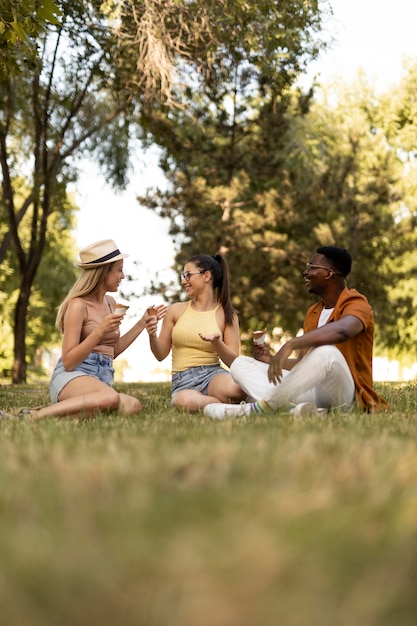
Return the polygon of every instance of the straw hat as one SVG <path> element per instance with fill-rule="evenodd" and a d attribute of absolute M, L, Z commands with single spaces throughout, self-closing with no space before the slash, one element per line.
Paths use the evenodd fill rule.
<path fill-rule="evenodd" d="M 122 254 L 116 245 L 114 241 L 110 239 L 106 239 L 94 243 L 80 250 L 79 254 L 81 262 L 76 264 L 79 267 L 85 269 L 92 268 L 111 263 L 129 256 L 128 254 Z"/>

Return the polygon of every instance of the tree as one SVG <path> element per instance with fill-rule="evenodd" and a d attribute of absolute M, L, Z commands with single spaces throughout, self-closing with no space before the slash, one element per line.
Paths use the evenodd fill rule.
<path fill-rule="evenodd" d="M 4 235 L 0 248 L 0 259 L 2 263 L 11 246 L 14 251 L 19 275 L 19 285 L 14 318 L 14 361 L 12 379 L 15 383 L 26 380 L 26 356 L 27 314 L 32 287 L 47 243 L 48 228 L 53 223 L 52 214 L 59 211 L 65 201 L 67 183 L 75 177 L 74 158 L 81 149 L 95 151 L 101 139 L 104 155 L 111 141 L 126 141 L 126 129 L 115 121 L 122 107 L 117 101 L 117 94 L 104 98 L 104 93 L 111 83 L 105 78 L 104 70 L 112 71 L 109 56 L 108 35 L 102 24 L 103 20 L 91 10 L 92 25 L 86 19 L 88 12 L 81 6 L 61 3 L 62 24 L 45 28 L 38 37 L 39 56 L 30 60 L 26 70 L 24 59 L 20 59 L 20 71 L 11 76 L 3 76 L 0 85 L 0 98 L 2 113 L 0 125 L 0 160 L 2 171 L 3 202 L 9 228 Z M 110 176 L 119 182 L 127 163 L 117 154 L 106 165 Z M 28 191 L 23 197 L 18 194 L 24 187 Z M 106 126 L 108 139 L 103 141 Z M 76 40 L 79 47 L 70 46 Z"/>
<path fill-rule="evenodd" d="M 416 358 L 417 304 L 417 158 L 417 60 L 408 59 L 404 64 L 404 73 L 396 88 L 382 96 L 378 110 L 379 116 L 378 125 L 384 132 L 398 163 L 399 175 L 397 185 L 398 201 L 394 215 L 398 237 L 393 238 L 389 233 L 390 252 L 389 261 L 385 266 L 386 282 L 390 285 L 389 294 L 389 308 L 397 317 L 397 324 L 387 329 L 384 346 L 389 348 L 391 354 L 396 357 L 407 355 L 408 361 L 415 362 Z"/>
<path fill-rule="evenodd" d="M 28 363 L 34 363 L 40 348 L 51 346 L 60 341 L 60 336 L 55 326 L 56 306 L 62 300 L 75 279 L 76 269 L 70 261 L 75 253 L 75 243 L 73 235 L 75 208 L 69 199 L 64 199 L 61 205 L 57 207 L 51 216 L 48 236 L 40 265 L 33 284 L 27 314 L 28 325 L 25 342 Z M 12 372 L 14 347 L 13 337 L 14 321 L 14 313 L 19 292 L 19 274 L 16 267 L 16 258 L 11 248 L 2 264 L 2 272 L 0 278 L 0 333 L 2 350 L 0 356 L 0 372 L 2 377 L 10 377 Z M 28 242 L 30 235 L 30 221 L 28 215 L 20 227 L 22 238 Z M 5 224 L 3 218 L 0 223 Z"/>
<path fill-rule="evenodd" d="M 56 3 L 52 0 L 0 0 L 0 73 L 9 75 L 18 70 L 18 58 L 22 58 L 34 60 L 37 58 L 37 50 L 34 44 L 35 38 L 47 23 L 57 24 L 60 11 Z"/>
<path fill-rule="evenodd" d="M 16 54 L 12 60 L 17 66 L 0 78 L 0 157 L 4 210 L 9 225 L 0 246 L 0 263 L 10 250 L 14 250 L 19 276 L 19 292 L 16 304 L 14 327 L 15 349 L 12 381 L 23 382 L 26 376 L 27 313 L 33 284 L 44 252 L 52 216 L 64 200 L 66 185 L 77 178 L 77 157 L 88 154 L 99 162 L 107 179 L 121 188 L 126 183 L 133 129 L 132 122 L 145 107 L 150 112 L 182 110 L 184 92 L 192 90 L 196 80 L 202 80 L 206 89 L 215 93 L 214 87 L 219 79 L 228 83 L 230 70 L 233 80 L 240 80 L 249 99 L 243 115 L 248 118 L 253 101 L 252 86 L 257 82 L 264 91 L 282 91 L 302 67 L 306 57 L 318 51 L 311 34 L 320 26 L 320 15 L 315 1 L 307 4 L 298 0 L 287 0 L 283 17 L 279 10 L 281 3 L 263 0 L 255 5 L 238 0 L 211 0 L 203 5 L 187 0 L 134 0 L 79 3 L 57 0 L 55 5 L 60 12 L 59 24 L 37 19 L 33 32 L 27 31 L 30 46 L 37 51 L 34 55 Z M 23 198 L 17 197 L 17 179 L 23 175 L 28 194 Z M 30 221 L 29 238 L 21 235 L 25 219 Z M 21 10 L 23 20 L 28 6 L 22 2 L 12 10 Z M 233 53 L 230 65 L 226 52 L 229 46 Z"/>
<path fill-rule="evenodd" d="M 16 259 L 19 282 L 14 321 L 14 360 L 12 382 L 23 382 L 26 377 L 27 312 L 33 284 L 48 242 L 48 229 L 59 223 L 52 215 L 58 214 L 66 201 L 66 189 L 68 182 L 77 179 L 76 158 L 87 153 L 96 155 L 107 177 L 116 185 L 124 186 L 128 164 L 129 124 L 128 119 L 132 107 L 131 100 L 120 84 L 122 78 L 116 72 L 114 55 L 115 41 L 103 15 L 93 4 L 86 5 L 60 1 L 62 19 L 60 25 L 50 25 L 41 30 L 36 38 L 39 55 L 30 59 L 18 58 L 19 70 L 12 75 L 2 75 L 0 83 L 0 161 L 2 170 L 3 210 L 9 226 L 4 233 L 0 247 L 0 263 L 12 249 Z M 19 195 L 23 188 L 28 190 L 24 196 Z"/>
<path fill-rule="evenodd" d="M 197 39 L 195 60 L 177 69 L 182 78 L 182 109 L 167 109 L 159 106 L 143 111 L 142 126 L 163 150 L 161 164 L 170 185 L 168 190 L 152 192 L 140 200 L 169 220 L 176 245 L 178 270 L 191 252 L 225 250 L 232 267 L 235 303 L 240 312 L 245 329 L 261 322 L 277 323 L 296 332 L 300 322 L 300 312 L 309 301 L 299 277 L 303 260 L 318 243 L 339 243 L 351 249 L 356 262 L 348 283 L 364 291 L 373 304 L 378 328 L 378 347 L 385 349 L 415 352 L 413 330 L 416 326 L 413 270 L 416 265 L 415 156 L 416 134 L 416 65 L 409 62 L 404 80 L 384 98 L 376 95 L 366 81 L 333 90 L 332 97 L 336 104 L 319 93 L 298 93 L 293 90 L 294 79 L 320 46 L 314 35 L 319 32 L 322 16 L 313 3 L 308 6 L 312 13 L 304 13 L 299 2 L 280 3 L 278 15 L 276 3 L 221 3 L 223 20 L 212 20 L 213 3 L 205 3 L 204 13 L 211 25 L 205 40 Z M 178 298 L 177 286 L 168 295 Z M 231 33 L 227 27 L 233 23 L 235 28 Z"/>
<path fill-rule="evenodd" d="M 374 307 L 379 327 L 394 328 L 397 324 L 396 312 L 389 305 L 389 286 L 386 280 L 386 271 L 393 257 L 392 242 L 399 233 L 395 217 L 399 199 L 398 184 L 399 174 L 397 161 L 379 121 L 375 95 L 362 82 L 343 90 L 340 86 L 335 105 L 329 100 L 314 98 L 312 92 L 304 94 L 287 86 L 282 92 L 257 92 L 249 108 L 243 94 L 244 86 L 237 82 L 227 91 L 223 83 L 214 93 L 195 90 L 183 112 L 168 115 L 151 121 L 153 136 L 165 151 L 161 164 L 171 185 L 166 192 L 151 193 L 143 200 L 169 220 L 178 248 L 177 260 L 179 267 L 191 253 L 201 250 L 213 253 L 217 250 L 226 250 L 232 271 L 235 307 L 239 310 L 243 328 L 248 330 L 263 323 L 297 332 L 305 309 L 311 301 L 301 278 L 301 271 L 310 254 L 318 245 L 335 244 L 350 248 L 355 259 L 354 270 L 348 283 L 366 293 Z"/>
<path fill-rule="evenodd" d="M 317 206 L 317 226 L 312 230 L 316 240 L 325 237 L 332 243 L 339 243 L 350 250 L 354 260 L 352 272 L 348 279 L 349 286 L 357 288 L 367 296 L 373 307 L 379 337 L 388 336 L 388 329 L 396 328 L 398 321 L 396 312 L 389 305 L 391 284 L 387 279 L 391 271 L 391 263 L 396 254 L 393 246 L 400 238 L 400 230 L 395 218 L 400 201 L 399 184 L 401 174 L 396 156 L 380 123 L 380 103 L 365 79 L 359 76 L 355 83 L 330 85 L 321 94 L 321 98 L 312 107 L 305 126 L 301 128 L 301 136 L 305 136 L 311 147 L 310 153 L 316 163 L 320 195 Z"/>

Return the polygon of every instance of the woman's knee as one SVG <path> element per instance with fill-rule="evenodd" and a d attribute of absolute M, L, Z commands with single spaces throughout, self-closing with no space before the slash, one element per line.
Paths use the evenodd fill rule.
<path fill-rule="evenodd" d="M 246 394 L 234 380 L 232 377 L 226 374 L 222 374 L 212 379 L 208 388 L 208 395 L 215 397 L 221 402 L 239 401 L 246 398 Z"/>
<path fill-rule="evenodd" d="M 187 410 L 194 410 L 195 406 L 195 398 L 194 393 L 190 395 L 190 390 L 183 390 L 177 392 L 173 397 L 171 401 L 171 406 L 175 408 L 181 408 Z"/>
<path fill-rule="evenodd" d="M 246 399 L 247 395 L 245 391 L 236 383 L 234 383 L 230 390 L 229 398 L 233 401 L 241 401 Z"/>
<path fill-rule="evenodd" d="M 110 387 L 104 391 L 100 392 L 98 404 L 97 408 L 100 410 L 104 410 L 115 411 L 119 409 L 120 403 L 120 394 Z"/>

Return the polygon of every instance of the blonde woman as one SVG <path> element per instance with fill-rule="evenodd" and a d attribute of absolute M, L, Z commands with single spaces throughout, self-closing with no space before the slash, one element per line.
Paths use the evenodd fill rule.
<path fill-rule="evenodd" d="M 172 348 L 172 391 L 171 402 L 172 406 L 191 411 L 202 410 L 208 403 L 235 402 L 243 400 L 246 396 L 227 370 L 222 365 L 220 361 L 229 366 L 240 353 L 240 337 L 238 317 L 231 303 L 228 266 L 225 258 L 219 254 L 213 256 L 198 254 L 189 258 L 185 264 L 181 280 L 189 300 L 171 305 L 163 321 L 159 337 L 157 333 L 157 317 L 149 318 L 146 324 L 150 339 L 150 347 L 155 357 L 160 361 L 167 357 Z"/>
<path fill-rule="evenodd" d="M 127 332 L 121 337 L 119 328 L 124 315 L 116 312 L 116 300 L 107 292 L 116 292 L 124 276 L 122 260 L 129 255 L 120 252 L 113 240 L 108 239 L 94 243 L 80 251 L 80 261 L 78 265 L 83 271 L 58 309 L 56 325 L 63 335 L 62 344 L 62 354 L 52 374 L 50 384 L 50 396 L 53 404 L 39 409 L 22 409 L 21 412 L 35 419 L 50 416 L 90 416 L 98 412 L 109 411 L 117 411 L 129 415 L 139 413 L 142 409 L 141 402 L 136 398 L 113 389 L 114 376 L 113 359 L 119 355 L 138 337 L 145 327 L 147 313 Z M 156 307 L 157 319 L 162 319 L 167 309 L 166 305 Z"/>

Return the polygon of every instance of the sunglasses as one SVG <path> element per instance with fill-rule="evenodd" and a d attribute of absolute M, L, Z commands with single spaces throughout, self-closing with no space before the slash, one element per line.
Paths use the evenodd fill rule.
<path fill-rule="evenodd" d="M 190 271 L 185 272 L 180 275 L 181 279 L 182 280 L 189 281 L 191 276 L 198 274 L 202 274 L 205 273 L 205 270 L 199 270 L 201 271 L 193 272 L 188 272 Z"/>

